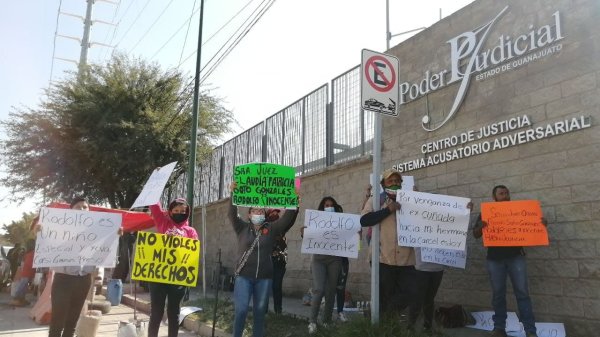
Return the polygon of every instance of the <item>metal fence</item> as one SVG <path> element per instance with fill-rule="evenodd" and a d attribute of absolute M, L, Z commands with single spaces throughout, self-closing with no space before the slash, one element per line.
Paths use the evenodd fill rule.
<path fill-rule="evenodd" d="M 229 185 L 232 180 L 233 168 L 238 165 L 254 162 L 268 162 L 295 167 L 298 176 L 322 169 L 328 166 L 352 160 L 371 153 L 372 149 L 374 114 L 363 111 L 360 107 L 360 65 L 334 78 L 331 82 L 320 87 L 258 124 L 214 149 L 210 157 L 196 168 L 194 190 L 194 196 L 198 204 L 206 204 L 229 196 Z M 183 173 L 170 189 L 169 193 L 185 196 L 187 176 Z"/>

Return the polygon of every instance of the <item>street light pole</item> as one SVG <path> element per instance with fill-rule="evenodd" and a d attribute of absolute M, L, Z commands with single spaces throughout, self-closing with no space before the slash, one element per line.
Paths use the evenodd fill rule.
<path fill-rule="evenodd" d="M 189 219 L 189 223 L 193 226 L 194 203 L 194 185 L 196 161 L 197 139 L 198 120 L 199 110 L 199 91 L 200 81 L 201 59 L 202 37 L 203 18 L 204 0 L 201 0 L 200 5 L 200 16 L 199 23 L 198 42 L 196 64 L 196 69 L 194 81 L 194 91 L 192 111 L 192 122 L 190 148 L 187 188 L 187 200 L 191 210 Z"/>

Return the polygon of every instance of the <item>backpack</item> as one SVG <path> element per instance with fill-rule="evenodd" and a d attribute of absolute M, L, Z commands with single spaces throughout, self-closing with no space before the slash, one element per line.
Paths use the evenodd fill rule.
<path fill-rule="evenodd" d="M 475 324 L 475 320 L 469 312 L 464 309 L 461 305 L 455 305 L 448 307 L 439 307 L 435 312 L 435 316 L 436 322 L 440 325 L 445 328 L 452 328 L 463 327 L 467 325 L 471 325 Z"/>

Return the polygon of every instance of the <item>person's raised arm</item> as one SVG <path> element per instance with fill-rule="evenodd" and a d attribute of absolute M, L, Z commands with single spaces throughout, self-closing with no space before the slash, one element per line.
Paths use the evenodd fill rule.
<path fill-rule="evenodd" d="M 245 223 L 238 215 L 238 213 L 237 206 L 233 205 L 233 194 L 237 184 L 236 182 L 232 182 L 230 185 L 230 205 L 228 213 L 228 216 L 233 228 L 236 233 L 239 233 L 242 229 L 244 227 Z"/>
<path fill-rule="evenodd" d="M 150 212 L 159 233 L 163 233 L 166 229 L 167 226 L 168 228 L 168 217 L 163 210 L 159 202 L 158 204 L 150 205 L 149 208 Z"/>
<path fill-rule="evenodd" d="M 363 209 L 362 214 L 360 221 L 362 227 L 368 227 L 373 226 L 380 222 L 388 216 L 400 209 L 401 205 L 395 201 L 390 201 L 387 206 L 377 211 L 373 211 L 372 204 L 372 198 L 369 198 Z"/>
<path fill-rule="evenodd" d="M 272 227 L 277 231 L 283 235 L 293 226 L 296 220 L 297 216 L 299 212 L 299 208 L 294 209 L 287 209 L 284 213 L 282 217 L 272 223 Z"/>

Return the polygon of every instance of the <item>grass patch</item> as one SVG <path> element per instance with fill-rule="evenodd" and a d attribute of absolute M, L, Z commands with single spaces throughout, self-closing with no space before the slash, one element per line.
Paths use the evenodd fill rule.
<path fill-rule="evenodd" d="M 266 319 L 266 332 L 265 337 L 387 337 L 431 337 L 432 335 L 416 331 L 409 331 L 405 323 L 401 322 L 397 319 L 382 319 L 379 325 L 372 325 L 369 319 L 361 317 L 353 317 L 349 322 L 330 325 L 329 327 L 318 326 L 317 334 L 311 335 L 308 334 L 308 322 L 306 319 L 283 314 L 268 313 Z M 230 333 L 232 332 L 234 311 L 233 303 L 228 299 L 219 300 L 217 311 L 217 322 L 216 327 Z M 192 301 L 186 303 L 186 305 L 202 307 L 204 311 L 192 314 L 201 321 L 212 325 L 215 300 L 211 298 L 208 299 L 200 299 Z M 247 319 L 245 327 L 244 336 L 252 336 L 252 328 L 253 324 L 252 315 L 252 310 L 250 310 Z M 444 336 L 438 332 L 433 336 Z"/>

